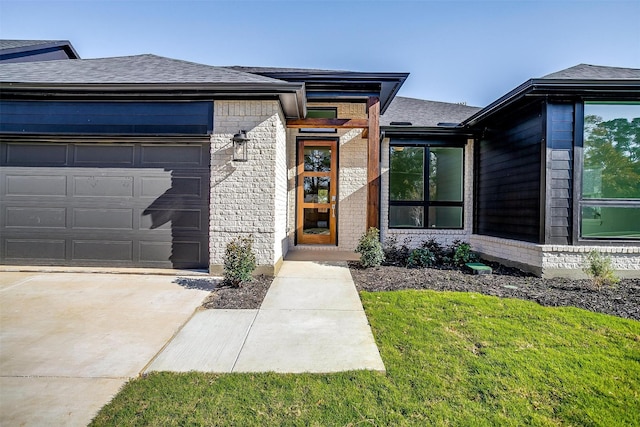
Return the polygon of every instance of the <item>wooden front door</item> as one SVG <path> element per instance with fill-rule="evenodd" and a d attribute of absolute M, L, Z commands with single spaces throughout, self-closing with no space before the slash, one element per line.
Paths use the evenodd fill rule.
<path fill-rule="evenodd" d="M 337 214 L 337 141 L 328 141 L 307 140 L 298 142 L 297 189 L 297 242 L 301 244 L 336 244 Z"/>

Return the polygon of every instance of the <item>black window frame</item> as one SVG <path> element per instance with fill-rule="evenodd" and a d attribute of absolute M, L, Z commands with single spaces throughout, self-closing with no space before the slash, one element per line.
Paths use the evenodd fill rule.
<path fill-rule="evenodd" d="M 464 142 L 460 142 L 437 140 L 421 141 L 413 139 L 392 138 L 389 144 L 389 187 L 387 195 L 388 201 L 388 210 L 387 225 L 389 229 L 420 230 L 463 230 L 465 227 L 465 162 L 466 155 Z M 459 148 L 462 152 L 462 166 L 461 170 L 462 192 L 462 199 L 460 202 L 442 201 L 431 201 L 429 189 L 429 167 L 423 167 L 423 201 L 397 201 L 391 200 L 391 150 L 395 147 L 416 147 L 425 148 L 423 156 L 423 165 L 427 165 L 427 159 L 429 158 L 430 148 Z M 461 227 L 429 227 L 429 207 L 460 207 L 462 210 Z M 390 219 L 392 206 L 423 207 L 423 227 L 392 226 Z"/>
<path fill-rule="evenodd" d="M 618 238 L 609 236 L 600 238 L 589 236 L 583 238 L 582 229 L 582 209 L 585 207 L 618 207 L 623 208 L 627 207 L 640 208 L 640 199 L 608 198 L 583 198 L 584 149 L 585 104 L 590 103 L 614 103 L 637 102 L 637 100 L 604 98 L 584 98 L 575 104 L 574 137 L 575 142 L 574 149 L 574 157 L 575 161 L 574 165 L 573 222 L 573 244 L 617 245 L 621 245 L 640 242 L 640 239 L 624 238 Z"/>

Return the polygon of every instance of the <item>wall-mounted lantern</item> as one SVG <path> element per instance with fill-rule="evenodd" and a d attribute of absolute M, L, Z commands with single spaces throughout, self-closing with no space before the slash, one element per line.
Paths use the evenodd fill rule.
<path fill-rule="evenodd" d="M 232 139 L 233 145 L 233 161 L 245 162 L 248 161 L 248 154 L 247 145 L 250 140 L 247 136 L 245 130 L 240 130 L 239 133 L 235 134 Z"/>

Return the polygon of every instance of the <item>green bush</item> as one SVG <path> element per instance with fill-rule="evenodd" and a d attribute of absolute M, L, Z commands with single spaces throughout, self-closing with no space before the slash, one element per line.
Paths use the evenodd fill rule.
<path fill-rule="evenodd" d="M 412 268 L 422 268 L 431 266 L 435 263 L 436 259 L 435 255 L 428 249 L 424 248 L 419 248 L 411 251 L 407 263 L 407 267 Z"/>
<path fill-rule="evenodd" d="M 360 253 L 360 262 L 363 268 L 377 267 L 381 265 L 384 260 L 385 256 L 379 236 L 379 230 L 372 226 L 360 239 L 355 252 Z"/>
<path fill-rule="evenodd" d="M 256 258 L 253 249 L 253 236 L 246 237 L 237 237 L 227 244 L 224 259 L 224 283 L 229 286 L 240 287 L 243 283 L 252 281 L 252 274 L 256 267 Z"/>
<path fill-rule="evenodd" d="M 473 252 L 472 253 L 470 245 L 471 244 L 457 240 L 453 242 L 453 244 L 451 248 L 452 252 L 452 261 L 454 265 L 459 267 L 465 264 L 470 262 L 474 262 L 478 260 L 478 256 Z"/>
<path fill-rule="evenodd" d="M 396 236 L 391 235 L 386 238 L 383 246 L 384 256 L 384 261 L 385 265 L 401 266 L 406 267 L 410 251 L 408 247 L 409 239 L 405 239 L 402 245 L 398 245 Z"/>
<path fill-rule="evenodd" d="M 599 290 L 606 285 L 611 286 L 619 282 L 619 278 L 615 273 L 612 266 L 611 258 L 607 256 L 603 256 L 598 250 L 591 250 L 586 258 L 586 264 L 582 270 L 590 277 L 593 284 L 596 289 Z"/>
<path fill-rule="evenodd" d="M 434 264 L 441 265 L 446 265 L 450 263 L 450 258 L 448 254 L 448 249 L 444 247 L 433 238 L 430 238 L 422 244 L 422 248 L 427 249 L 433 254 L 434 258 Z"/>

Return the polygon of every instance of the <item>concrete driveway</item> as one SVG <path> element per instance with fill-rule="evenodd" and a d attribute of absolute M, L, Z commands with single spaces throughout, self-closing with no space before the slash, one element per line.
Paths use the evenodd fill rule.
<path fill-rule="evenodd" d="M 0 272 L 0 425 L 23 426 L 59 425 L 86 426 L 101 407 L 107 403 L 129 379 L 138 376 L 155 356 L 189 319 L 208 293 L 207 289 L 187 289 L 175 283 L 175 276 L 89 273 L 40 273 Z"/>

